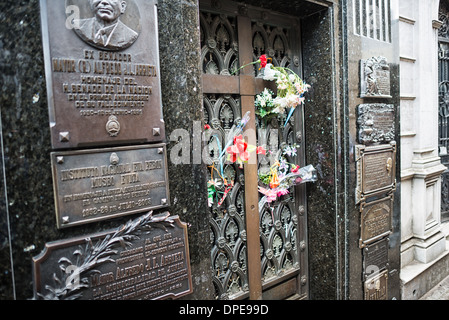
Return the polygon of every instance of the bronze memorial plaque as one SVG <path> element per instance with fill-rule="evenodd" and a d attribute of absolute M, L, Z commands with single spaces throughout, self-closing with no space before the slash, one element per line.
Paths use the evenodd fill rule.
<path fill-rule="evenodd" d="M 156 0 L 103 1 L 87 0 L 41 0 L 41 13 L 44 53 L 52 145 L 54 149 L 63 149 L 112 144 L 162 142 L 165 134 L 165 128 L 162 114 Z"/>
<path fill-rule="evenodd" d="M 178 298 L 193 293 L 187 232 L 187 226 L 179 220 L 179 216 L 171 216 L 168 212 L 155 216 L 150 212 L 127 223 L 114 230 L 82 237 L 48 243 L 40 255 L 33 258 L 34 299 L 57 300 L 150 300 Z"/>
<path fill-rule="evenodd" d="M 356 203 L 358 203 L 369 196 L 383 192 L 387 192 L 396 188 L 396 142 L 392 141 L 387 145 L 381 145 L 369 147 L 362 145 L 355 145 L 355 156 L 357 172 Z"/>
<path fill-rule="evenodd" d="M 360 98 L 391 98 L 390 77 L 390 67 L 385 57 L 373 57 L 366 60 L 361 60 L 360 66 L 361 68 L 360 74 L 361 76 L 361 91 Z"/>
<path fill-rule="evenodd" d="M 361 237 L 358 245 L 362 248 L 368 244 L 380 239 L 390 234 L 392 229 L 393 197 L 392 193 L 390 196 L 383 199 L 376 200 L 368 203 L 363 202 L 360 206 L 361 216 Z"/>
<path fill-rule="evenodd" d="M 51 157 L 53 172 L 53 178 L 57 223 L 58 228 L 62 228 L 150 210 L 169 206 L 169 198 L 166 148 L 165 144 L 97 149 L 91 149 L 79 151 L 68 151 L 52 152 Z"/>
<path fill-rule="evenodd" d="M 368 245 L 363 249 L 363 270 L 365 279 L 369 278 L 376 274 L 380 271 L 387 269 L 389 265 L 388 255 L 389 245 L 389 238 L 387 237 L 383 239 Z"/>
<path fill-rule="evenodd" d="M 373 278 L 365 281 L 364 286 L 364 300 L 388 300 L 388 272 L 389 271 L 385 270 Z"/>
<path fill-rule="evenodd" d="M 357 121 L 358 127 L 358 141 L 362 144 L 387 143 L 395 140 L 395 118 L 394 105 L 390 104 L 374 103 L 369 104 L 362 104 L 358 106 L 358 117 Z"/>

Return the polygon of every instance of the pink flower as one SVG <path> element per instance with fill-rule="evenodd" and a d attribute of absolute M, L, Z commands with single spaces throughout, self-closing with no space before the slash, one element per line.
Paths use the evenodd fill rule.
<path fill-rule="evenodd" d="M 235 163 L 238 159 L 244 162 L 248 161 L 249 157 L 249 153 L 246 151 L 247 149 L 248 144 L 244 141 L 242 135 L 241 135 L 234 137 L 234 145 L 231 146 L 227 148 L 227 153 L 230 154 L 230 160 Z"/>
<path fill-rule="evenodd" d="M 288 189 L 279 189 L 277 192 L 277 196 L 279 197 L 284 195 L 289 194 L 289 193 Z"/>
<path fill-rule="evenodd" d="M 266 155 L 266 151 L 262 146 L 258 146 L 260 147 L 257 147 L 256 152 L 256 154 L 261 154 Z"/>
<path fill-rule="evenodd" d="M 263 187 L 258 187 L 259 192 L 265 195 L 266 197 L 267 202 L 270 203 L 274 201 L 276 201 L 277 197 L 277 193 L 275 190 L 262 188 Z"/>

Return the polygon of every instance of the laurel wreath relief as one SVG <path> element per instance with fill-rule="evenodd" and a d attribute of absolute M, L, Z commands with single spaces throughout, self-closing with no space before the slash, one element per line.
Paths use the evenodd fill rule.
<path fill-rule="evenodd" d="M 62 273 L 60 277 L 55 273 L 53 275 L 54 286 L 46 285 L 47 294 L 37 293 L 38 298 L 46 300 L 74 300 L 82 297 L 82 289 L 89 287 L 89 275 L 101 272 L 94 269 L 105 262 L 116 262 L 111 256 L 118 253 L 117 248 L 121 247 L 123 248 L 131 246 L 133 241 L 139 239 L 138 233 L 148 234 L 154 228 L 160 228 L 165 229 L 174 226 L 174 217 L 170 217 L 170 212 L 165 212 L 153 217 L 153 212 L 151 211 L 146 214 L 134 220 L 130 220 L 125 224 L 121 226 L 114 232 L 109 234 L 103 239 L 98 240 L 95 244 L 89 236 L 85 240 L 85 245 L 80 245 L 72 254 L 74 258 L 63 257 L 58 260 L 59 268 Z"/>

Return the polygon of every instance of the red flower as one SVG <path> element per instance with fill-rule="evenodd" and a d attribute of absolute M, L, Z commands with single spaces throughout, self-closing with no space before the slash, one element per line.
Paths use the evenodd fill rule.
<path fill-rule="evenodd" d="M 296 164 L 295 168 L 291 169 L 292 174 L 293 173 L 297 173 L 300 167 L 297 165 Z"/>
<path fill-rule="evenodd" d="M 244 162 L 248 161 L 249 157 L 249 153 L 246 151 L 247 149 L 248 144 L 244 141 L 242 135 L 241 135 L 234 137 L 234 145 L 227 148 L 227 152 L 230 154 L 230 160 L 235 163 L 238 159 Z"/>
<path fill-rule="evenodd" d="M 205 130 L 207 130 L 211 128 L 209 124 L 206 124 L 204 127 Z"/>
<path fill-rule="evenodd" d="M 265 54 L 261 56 L 260 56 L 259 60 L 260 64 L 260 66 L 259 70 L 266 67 L 267 63 L 267 59 L 268 60 L 266 55 Z"/>
<path fill-rule="evenodd" d="M 258 146 L 260 147 L 257 147 L 256 152 L 256 154 L 261 154 L 266 155 L 266 151 L 262 146 Z"/>

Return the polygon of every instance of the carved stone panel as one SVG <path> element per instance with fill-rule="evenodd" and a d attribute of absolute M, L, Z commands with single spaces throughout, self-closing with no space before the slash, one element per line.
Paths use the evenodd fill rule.
<path fill-rule="evenodd" d="M 63 228 L 145 211 L 169 206 L 169 198 L 166 149 L 165 144 L 128 147 L 53 152 L 51 156 L 53 172 L 53 180 L 58 228 Z"/>
<path fill-rule="evenodd" d="M 361 216 L 361 226 L 359 246 L 362 248 L 368 244 L 380 239 L 390 234 L 392 230 L 393 197 L 393 194 L 388 197 L 367 203 L 363 202 L 360 206 Z"/>
<path fill-rule="evenodd" d="M 390 104 L 373 103 L 371 104 L 362 104 L 358 106 L 358 117 L 357 121 L 358 127 L 358 139 L 359 143 L 367 145 L 369 144 L 382 143 L 389 143 L 395 139 L 395 118 L 394 105 Z"/>
<path fill-rule="evenodd" d="M 383 57 L 373 57 L 367 60 L 361 60 L 360 67 L 361 67 L 360 74 L 361 78 L 360 87 L 361 91 L 360 96 L 362 98 L 391 98 L 390 87 L 390 68 L 387 62 L 387 59 Z"/>
<path fill-rule="evenodd" d="M 127 223 L 112 231 L 48 243 L 41 254 L 33 258 L 34 298 L 48 300 L 156 300 L 170 298 L 178 298 L 193 292 L 187 233 L 187 226 L 179 220 L 178 216 L 171 216 L 168 212 L 155 216 L 150 212 Z"/>
<path fill-rule="evenodd" d="M 165 133 L 162 110 L 160 80 L 156 1 L 130 0 L 121 3 L 119 7 L 104 7 L 103 1 L 91 6 L 90 1 L 78 0 L 41 0 L 41 8 L 44 54 L 52 145 L 54 149 L 63 149 L 112 144 L 158 142 L 163 141 Z M 112 21 L 110 26 L 102 28 L 98 21 Z"/>
<path fill-rule="evenodd" d="M 356 199 L 356 203 L 358 203 L 370 196 L 395 190 L 396 186 L 396 142 L 393 141 L 389 144 L 367 147 L 363 145 L 359 145 L 355 146 L 355 151 L 357 174 Z"/>

